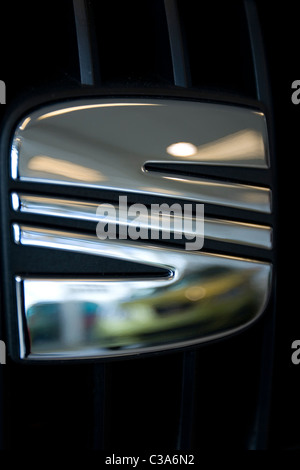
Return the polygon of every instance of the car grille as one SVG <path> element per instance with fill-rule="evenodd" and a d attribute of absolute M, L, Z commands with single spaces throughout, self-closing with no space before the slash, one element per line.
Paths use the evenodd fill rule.
<path fill-rule="evenodd" d="M 31 219 L 29 214 L 8 213 L 6 189 L 32 194 L 31 183 L 7 182 L 7 151 L 12 127 L 30 108 L 72 97 L 134 97 L 183 98 L 235 104 L 263 109 L 267 117 L 271 157 L 274 158 L 273 111 L 259 24 L 255 3 L 251 0 L 214 3 L 161 0 L 97 2 L 80 0 L 57 2 L 48 3 L 27 2 L 18 5 L 18 14 L 14 16 L 14 6 L 5 5 L 4 21 L 13 22 L 13 46 L 3 60 L 7 76 L 0 77 L 7 83 L 7 103 L 11 104 L 3 118 L 2 139 L 2 219 L 7 227 L 7 220 L 27 224 Z M 243 332 L 223 340 L 181 350 L 125 359 L 83 363 L 25 364 L 12 360 L 8 350 L 7 365 L 0 370 L 2 383 L 2 434 L 3 448 L 79 448 L 91 450 L 161 449 L 179 451 L 213 448 L 255 449 L 264 448 L 268 445 L 268 434 L 274 341 L 275 291 L 273 287 L 268 309 L 260 320 Z M 151 164 L 150 171 L 163 171 L 180 176 L 195 176 L 272 189 L 273 208 L 277 206 L 273 159 L 269 169 L 223 167 L 212 165 L 182 165 L 180 170 L 172 163 Z M 2 264 L 5 273 L 9 264 L 16 271 L 28 265 L 28 272 L 73 274 L 78 264 L 85 263 L 85 274 L 96 274 L 98 267 L 84 259 L 83 255 L 52 252 L 49 266 L 49 252 L 36 259 L 29 247 L 24 247 L 22 258 L 12 248 L 9 233 L 3 233 Z M 226 218 L 276 228 L 275 212 L 265 213 L 207 204 L 206 211 L 210 217 Z M 206 250 L 227 255 L 232 254 L 274 264 L 276 260 L 274 250 L 216 241 L 206 241 Z M 2 337 L 10 344 L 5 317 L 11 301 L 10 280 L 4 274 L 2 304 Z M 33 195 L 68 197 L 69 189 L 61 186 L 57 195 L 37 182 Z M 113 263 L 102 268 L 116 272 L 123 267 Z M 78 188 L 75 195 L 80 199 L 87 195 L 85 188 Z M 89 195 L 97 199 L 99 193 L 91 189 Z M 76 228 L 76 221 L 68 221 L 68 228 Z M 54 222 L 46 217 L 47 224 Z"/>

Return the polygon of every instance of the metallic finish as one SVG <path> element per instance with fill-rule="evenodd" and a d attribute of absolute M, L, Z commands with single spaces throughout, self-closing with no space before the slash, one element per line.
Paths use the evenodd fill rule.
<path fill-rule="evenodd" d="M 55 230 L 40 229 L 35 227 L 19 226 L 17 243 L 38 247 L 44 247 L 104 256 L 164 268 L 162 276 L 115 279 L 42 279 L 26 277 L 17 279 L 16 285 L 18 298 L 19 319 L 25 321 L 30 334 L 31 347 L 29 359 L 68 359 L 131 355 L 186 346 L 222 337 L 245 328 L 258 318 L 266 307 L 269 295 L 271 278 L 271 265 L 263 262 L 199 252 L 192 253 L 182 250 L 125 241 L 100 241 L 97 237 Z M 20 342 L 24 345 L 24 325 L 19 323 Z M 20 349 L 20 356 L 25 358 L 24 347 Z M 19 299 L 24 299 L 22 306 Z"/>
<path fill-rule="evenodd" d="M 242 107 L 191 101 L 176 100 L 119 98 L 121 99 L 83 99 L 47 106 L 26 116 L 15 131 L 11 152 L 11 175 L 13 179 L 51 184 L 65 184 L 178 198 L 268 213 L 271 213 L 271 192 L 268 188 L 193 177 L 181 177 L 163 173 L 145 170 L 145 164 L 172 162 L 178 165 L 191 163 L 235 166 L 240 167 L 267 168 L 269 164 L 267 128 L 264 113 Z M 168 153 L 171 145 L 182 142 L 192 144 L 196 149 L 195 153 L 180 156 Z"/>
<path fill-rule="evenodd" d="M 67 199 L 54 198 L 12 193 L 12 206 L 14 210 L 26 213 L 74 219 L 78 219 L 97 222 L 101 219 L 97 212 L 98 204 L 89 202 L 75 201 Z M 209 217 L 205 217 L 204 224 L 204 238 L 267 249 L 272 249 L 272 228 L 265 226 L 229 220 L 216 219 Z M 143 219 L 143 214 L 139 215 L 139 225 L 143 228 L 161 228 L 159 217 L 155 218 L 151 216 L 151 225 L 149 225 L 148 217 Z M 118 206 L 114 205 L 118 225 L 127 226 L 132 222 L 128 217 L 124 216 L 122 211 L 118 212 Z M 195 227 L 195 218 L 191 216 L 191 223 L 186 227 Z M 108 212 L 112 205 L 101 203 L 102 208 L 107 207 Z M 107 223 L 113 223 L 114 221 L 107 217 L 105 219 Z M 176 227 L 176 222 L 169 225 Z M 194 235 L 194 231 L 187 234 Z"/>
<path fill-rule="evenodd" d="M 261 248 L 271 250 L 273 242 L 272 228 L 268 226 L 264 226 L 260 225 L 221 219 L 205 218 L 204 223 L 204 230 L 205 238 L 225 242 Z"/>

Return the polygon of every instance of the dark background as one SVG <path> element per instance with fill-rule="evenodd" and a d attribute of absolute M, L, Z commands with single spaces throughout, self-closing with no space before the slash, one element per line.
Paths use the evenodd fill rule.
<path fill-rule="evenodd" d="M 101 393 L 101 370 L 91 365 L 63 368 L 25 368 L 10 362 L 2 372 L 9 384 L 5 392 L 6 440 L 8 447 L 27 446 L 33 442 L 45 448 L 49 444 L 63 448 L 74 443 L 88 449 L 91 441 L 112 438 L 117 446 L 142 445 L 143 437 L 139 431 L 148 422 L 145 440 L 151 435 L 154 446 L 163 441 L 172 447 L 177 422 L 171 408 L 180 406 L 180 395 L 177 385 L 181 357 L 173 355 L 170 363 L 169 356 L 144 361 L 138 372 L 142 385 L 136 386 L 133 393 L 128 384 L 135 382 L 137 371 L 133 363 L 128 362 L 112 365 L 107 371 L 109 392 L 105 404 L 107 411 L 106 421 L 108 429 L 106 438 L 96 428 L 104 417 L 93 392 Z M 271 88 L 275 135 L 277 196 L 275 209 L 277 221 L 276 239 L 277 281 L 275 340 L 270 420 L 267 447 L 271 449 L 300 449 L 300 367 L 291 363 L 291 343 L 300 337 L 299 284 L 299 212 L 300 106 L 292 105 L 292 81 L 300 79 L 299 34 L 300 3 L 289 1 L 272 3 L 257 1 Z M 72 21 L 72 2 L 65 0 L 49 2 L 7 2 L 1 5 L 0 56 L 0 78 L 7 83 L 7 104 L 0 107 L 1 126 L 4 126 L 11 112 L 24 101 L 46 93 L 51 99 L 65 89 L 72 90 L 81 87 L 77 51 L 74 45 L 76 33 Z M 164 41 L 164 29 L 154 25 L 162 5 L 158 2 L 134 2 L 106 2 L 94 1 L 93 5 L 98 34 L 94 42 L 105 66 L 101 76 L 100 92 L 103 87 L 117 89 L 121 86 L 158 89 L 171 86 L 170 52 Z M 198 449 L 200 441 L 209 446 L 222 442 L 223 446 L 244 447 L 244 437 L 239 431 L 251 417 L 251 396 L 256 393 L 255 384 L 252 390 L 247 381 L 253 374 L 258 360 L 253 346 L 261 334 L 259 327 L 254 332 L 233 340 L 233 347 L 217 346 L 209 363 L 204 364 L 200 355 L 199 390 L 206 386 L 202 394 L 203 401 L 196 410 L 195 437 Z M 197 37 L 202 54 L 200 59 L 198 47 L 191 51 L 191 66 L 196 89 L 219 92 L 221 85 L 227 93 L 241 93 L 252 99 L 254 94 L 253 77 L 247 60 L 243 58 L 232 31 L 237 2 L 209 2 L 201 7 L 188 0 L 180 3 L 181 16 L 186 17 L 187 29 L 186 40 L 193 44 Z M 140 402 L 145 386 L 149 390 L 145 407 L 138 408 L 139 417 L 130 428 L 131 411 Z M 126 53 L 143 37 L 146 61 L 137 52 L 125 60 Z M 217 403 L 218 393 L 207 386 L 209 380 L 224 393 L 224 401 Z M 228 40 L 228 44 L 216 39 L 213 31 L 223 31 Z M 240 386 L 232 391 L 228 384 L 235 382 L 237 374 L 241 374 Z M 212 29 L 199 20 L 205 13 L 212 21 Z M 223 57 L 229 46 L 234 53 L 228 63 Z M 224 409 L 227 403 L 229 409 L 236 402 L 239 409 L 225 414 Z M 164 425 L 157 426 L 156 416 L 165 414 Z M 125 28 L 123 19 L 129 4 L 131 11 Z M 148 39 L 157 28 L 160 32 L 155 41 Z M 236 56 L 243 64 L 243 74 L 236 64 Z M 204 58 L 210 66 L 201 68 Z M 62 418 L 58 427 L 55 413 Z M 214 423 L 215 415 L 225 418 Z M 194 15 L 189 15 L 189 8 L 195 9 Z M 215 10 L 220 13 L 213 22 Z M 166 381 L 165 370 L 171 371 Z M 156 437 L 148 430 L 155 428 Z M 213 406 L 217 411 L 210 416 Z M 123 414 L 123 422 L 117 418 Z M 6 307 L 2 304 L 2 315 Z"/>
<path fill-rule="evenodd" d="M 275 353 L 271 431 L 273 445 L 285 448 L 299 449 L 300 436 L 298 423 L 300 418 L 299 396 L 300 388 L 300 365 L 293 365 L 291 361 L 291 343 L 300 337 L 299 294 L 299 284 L 298 269 L 300 259 L 298 245 L 299 224 L 297 220 L 298 216 L 299 192 L 299 168 L 297 164 L 299 156 L 300 107 L 292 103 L 291 98 L 293 90 L 291 88 L 292 82 L 300 77 L 300 62 L 297 50 L 299 41 L 299 23 L 300 5 L 296 2 L 288 2 L 283 5 L 275 4 L 267 6 L 259 5 L 263 35 L 265 43 L 272 93 L 275 121 L 277 153 L 276 159 L 278 186 L 278 262 L 276 342 Z"/>

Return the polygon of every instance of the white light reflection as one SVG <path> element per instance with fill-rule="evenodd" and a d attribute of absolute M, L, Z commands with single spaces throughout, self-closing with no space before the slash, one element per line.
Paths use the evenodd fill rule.
<path fill-rule="evenodd" d="M 25 311 L 27 312 L 31 307 L 40 303 L 46 303 L 54 301 L 58 303 L 79 302 L 94 302 L 100 306 L 104 304 L 114 304 L 117 302 L 131 301 L 139 293 L 145 295 L 155 289 L 165 286 L 169 282 L 164 279 L 128 280 L 117 280 L 117 279 L 98 281 L 85 280 L 80 281 L 64 280 L 42 280 L 28 279 L 24 281 L 24 295 Z"/>
<path fill-rule="evenodd" d="M 175 143 L 166 148 L 168 154 L 174 157 L 188 157 L 193 161 L 198 161 L 212 163 L 217 161 L 226 163 L 227 162 L 238 161 L 250 159 L 259 159 L 264 158 L 265 152 L 265 146 L 261 133 L 250 129 L 244 129 L 244 130 L 234 133 L 214 141 L 197 147 L 193 143 L 183 142 Z"/>
<path fill-rule="evenodd" d="M 96 108 L 109 108 L 113 107 L 138 106 L 165 106 L 165 105 L 154 103 L 123 103 L 119 102 L 117 103 L 93 104 L 80 106 L 76 106 L 67 108 L 60 109 L 52 112 L 47 113 L 37 118 L 38 121 L 56 116 L 65 114 L 70 113 L 75 111 L 79 111 Z"/>
<path fill-rule="evenodd" d="M 188 157 L 192 156 L 196 154 L 198 150 L 196 146 L 191 143 L 187 142 L 179 142 L 171 145 L 167 147 L 167 153 L 168 153 L 173 156 L 178 157 Z"/>

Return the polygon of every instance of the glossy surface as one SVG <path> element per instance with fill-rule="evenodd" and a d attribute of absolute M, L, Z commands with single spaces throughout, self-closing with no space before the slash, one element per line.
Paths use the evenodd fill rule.
<path fill-rule="evenodd" d="M 27 181 L 84 186 L 186 199 L 269 213 L 271 209 L 271 193 L 268 188 L 193 177 L 183 177 L 145 170 L 145 164 L 172 162 L 178 165 L 191 163 L 225 165 L 243 167 L 267 168 L 269 164 L 267 131 L 265 117 L 261 112 L 241 107 L 191 101 L 150 99 L 83 99 L 44 107 L 25 117 L 15 131 L 11 153 L 11 178 Z M 182 155 L 176 152 L 176 144 L 190 144 L 194 150 Z"/>
<path fill-rule="evenodd" d="M 29 330 L 31 343 L 30 359 L 94 357 L 128 355 L 185 346 L 225 336 L 241 329 L 252 323 L 263 312 L 268 300 L 271 277 L 271 266 L 267 263 L 200 252 L 192 253 L 182 250 L 118 240 L 101 241 L 93 236 L 40 228 L 14 225 L 14 242 L 24 245 L 65 250 L 114 258 L 164 268 L 162 276 L 116 279 L 60 279 L 16 278 L 20 343 L 20 357 L 27 357 L 24 334 L 24 320 Z"/>
<path fill-rule="evenodd" d="M 12 193 L 12 205 L 14 210 L 26 213 L 66 218 L 94 221 L 99 221 L 100 217 L 97 213 L 98 204 L 94 203 L 79 201 L 74 201 L 67 199 L 54 198 Z M 272 248 L 272 230 L 270 227 L 228 220 L 216 219 L 209 217 L 205 217 L 204 224 L 204 234 L 205 238 L 268 249 Z M 159 217 L 151 217 L 151 222 L 141 214 L 139 218 L 139 223 L 141 228 L 152 229 L 161 227 Z M 124 217 L 123 211 L 119 212 L 117 204 L 115 208 L 116 217 L 118 224 L 127 227 L 132 222 L 126 213 Z M 195 218 L 190 218 L 191 223 L 186 224 L 187 227 L 195 227 Z M 112 205 L 101 203 L 102 208 L 107 207 L 108 213 Z M 110 220 L 108 216 L 105 219 L 107 223 L 113 223 L 115 219 Z M 195 232 L 189 232 L 188 235 L 193 235 Z M 172 224 L 176 227 L 176 223 Z"/>

